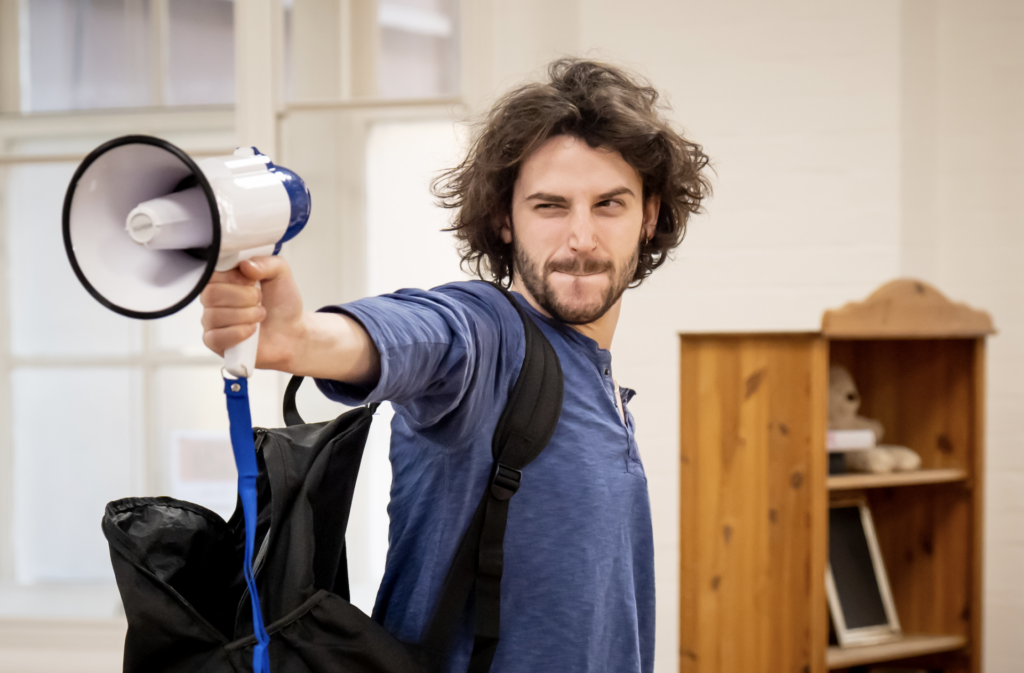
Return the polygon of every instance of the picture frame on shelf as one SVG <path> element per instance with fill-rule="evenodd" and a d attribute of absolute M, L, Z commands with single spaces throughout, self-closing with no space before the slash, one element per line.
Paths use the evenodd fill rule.
<path fill-rule="evenodd" d="M 865 500 L 858 498 L 832 502 L 829 511 L 829 556 L 826 573 L 826 590 L 830 612 L 837 639 L 841 647 L 872 645 L 900 639 L 902 633 L 870 511 Z"/>

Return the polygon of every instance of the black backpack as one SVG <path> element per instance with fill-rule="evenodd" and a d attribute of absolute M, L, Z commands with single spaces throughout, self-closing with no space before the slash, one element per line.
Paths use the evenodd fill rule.
<path fill-rule="evenodd" d="M 563 380 L 557 354 L 534 322 L 509 293 L 502 291 L 522 317 L 526 341 L 524 363 L 493 435 L 493 475 L 452 563 L 434 615 L 419 643 L 403 643 L 349 602 L 345 533 L 359 464 L 376 404 L 354 409 L 329 422 L 303 424 L 294 404 L 301 377 L 291 379 L 284 400 L 285 429 L 256 429 L 258 510 L 256 554 L 252 561 L 268 635 L 271 673 L 422 673 L 440 670 L 472 596 L 475 638 L 469 672 L 488 672 L 500 634 L 500 586 L 504 536 L 509 500 L 519 488 L 522 469 L 541 453 L 552 435 L 561 410 Z M 128 623 L 123 668 L 126 673 L 251 671 L 254 639 L 248 591 L 242 573 L 244 526 L 240 505 L 229 521 L 198 505 L 166 497 L 122 499 L 108 504 L 102 522 Z"/>

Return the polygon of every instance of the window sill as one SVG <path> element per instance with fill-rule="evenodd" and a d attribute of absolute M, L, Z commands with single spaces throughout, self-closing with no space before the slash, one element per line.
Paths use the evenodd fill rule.
<path fill-rule="evenodd" d="M 69 670 L 78 673 L 105 673 L 122 670 L 124 638 L 127 626 L 124 618 L 80 619 L 0 618 L 0 673 L 30 672 L 35 673 L 64 673 Z"/>

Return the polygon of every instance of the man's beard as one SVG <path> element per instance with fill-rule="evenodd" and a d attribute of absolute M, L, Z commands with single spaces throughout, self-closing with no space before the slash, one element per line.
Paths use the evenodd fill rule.
<path fill-rule="evenodd" d="M 632 280 L 638 262 L 639 246 L 635 249 L 631 258 L 616 277 L 615 268 L 611 261 L 600 261 L 588 258 L 580 258 L 553 260 L 547 263 L 542 272 L 534 262 L 526 256 L 521 247 L 514 244 L 514 260 L 515 268 L 525 287 L 537 302 L 550 316 L 568 324 L 577 325 L 592 323 L 600 318 L 617 302 Z M 555 272 L 559 272 L 577 275 L 601 273 L 611 274 L 611 280 L 602 300 L 599 304 L 591 306 L 572 306 L 560 300 L 550 282 L 550 275 Z"/>

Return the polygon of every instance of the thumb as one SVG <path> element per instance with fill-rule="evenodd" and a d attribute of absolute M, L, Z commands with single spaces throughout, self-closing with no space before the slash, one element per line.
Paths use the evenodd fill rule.
<path fill-rule="evenodd" d="M 287 263 L 283 258 L 275 256 L 265 256 L 254 258 L 240 262 L 237 269 L 248 279 L 254 281 L 273 281 L 283 276 L 290 274 L 290 269 Z"/>

